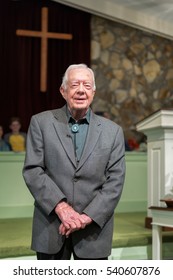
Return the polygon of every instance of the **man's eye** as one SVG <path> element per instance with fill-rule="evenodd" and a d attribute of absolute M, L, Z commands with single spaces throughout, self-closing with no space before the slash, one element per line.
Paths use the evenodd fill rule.
<path fill-rule="evenodd" d="M 85 88 L 89 90 L 90 88 L 91 90 L 91 84 L 84 84 Z"/>
<path fill-rule="evenodd" d="M 88 90 L 90 90 L 92 88 L 91 84 L 87 83 L 82 83 L 83 86 Z M 75 88 L 74 89 L 79 87 L 80 85 L 80 83 L 72 83 L 71 86 L 71 88 Z"/>
<path fill-rule="evenodd" d="M 79 84 L 72 84 L 71 86 L 73 87 L 71 88 L 75 88 L 79 86 Z"/>

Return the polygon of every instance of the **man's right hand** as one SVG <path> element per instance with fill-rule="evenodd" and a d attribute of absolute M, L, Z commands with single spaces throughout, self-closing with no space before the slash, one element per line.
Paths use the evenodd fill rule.
<path fill-rule="evenodd" d="M 55 209 L 55 212 L 58 216 L 62 223 L 61 224 L 59 228 L 59 233 L 63 235 L 66 235 L 67 238 L 70 234 L 71 233 L 80 229 L 83 229 L 92 222 L 92 219 L 90 217 L 83 213 L 84 214 L 80 214 L 73 209 L 69 204 L 63 201 L 63 202 L 58 203 Z"/>
<path fill-rule="evenodd" d="M 63 201 L 63 202 L 58 203 L 56 207 L 55 208 L 55 213 L 57 214 L 63 225 L 63 226 L 64 227 L 60 226 L 59 231 L 59 233 L 63 235 L 67 235 L 67 236 L 72 232 L 81 228 L 82 224 L 80 220 L 80 214 L 73 209 L 69 204 Z"/>

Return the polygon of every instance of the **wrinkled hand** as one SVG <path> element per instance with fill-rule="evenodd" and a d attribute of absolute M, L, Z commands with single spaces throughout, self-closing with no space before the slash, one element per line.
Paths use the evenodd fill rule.
<path fill-rule="evenodd" d="M 71 228 L 67 230 L 62 222 L 59 228 L 59 233 L 63 235 L 66 235 L 67 238 L 70 234 L 71 233 L 80 229 L 83 229 L 92 222 L 92 219 L 88 216 L 85 214 L 81 214 L 79 220 L 80 218 L 81 227 L 79 228 Z"/>
<path fill-rule="evenodd" d="M 57 214 L 63 225 L 63 226 L 62 230 L 60 227 L 59 231 L 60 233 L 64 235 L 64 234 L 69 235 L 68 232 L 70 233 L 71 232 L 77 230 L 81 228 L 81 224 L 80 217 L 79 213 L 74 210 L 69 204 L 65 202 L 61 202 L 56 206 L 55 211 L 56 215 Z"/>
<path fill-rule="evenodd" d="M 77 212 L 69 205 L 65 202 L 61 202 L 56 206 L 55 211 L 62 223 L 61 224 L 59 228 L 59 233 L 66 236 L 67 238 L 69 235 L 69 234 L 77 230 L 85 228 L 85 226 L 91 223 L 92 221 L 92 219 L 85 214 L 81 214 L 81 215 Z"/>

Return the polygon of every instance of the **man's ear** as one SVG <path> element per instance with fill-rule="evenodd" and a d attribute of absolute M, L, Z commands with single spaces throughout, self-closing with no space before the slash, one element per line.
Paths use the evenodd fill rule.
<path fill-rule="evenodd" d="M 66 101 L 66 93 L 64 89 L 65 88 L 61 86 L 60 89 L 59 89 L 61 94 Z"/>

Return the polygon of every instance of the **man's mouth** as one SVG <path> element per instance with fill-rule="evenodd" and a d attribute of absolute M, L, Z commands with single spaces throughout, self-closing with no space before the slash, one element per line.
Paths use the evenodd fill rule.
<path fill-rule="evenodd" d="M 77 101 L 81 102 L 87 100 L 83 98 L 75 98 L 75 101 L 79 102 Z"/>

